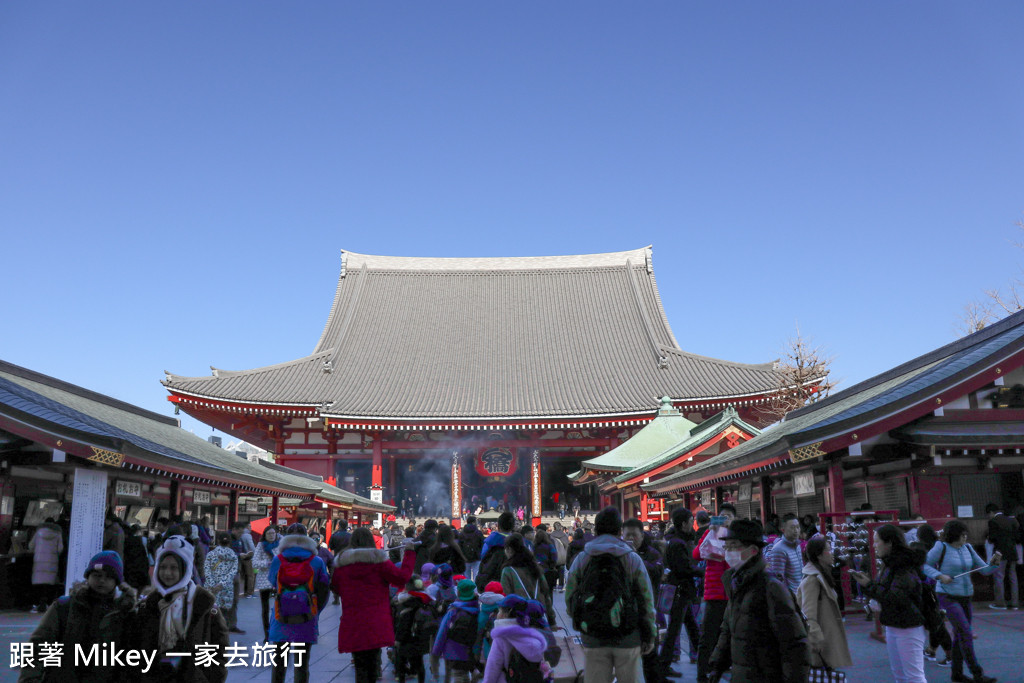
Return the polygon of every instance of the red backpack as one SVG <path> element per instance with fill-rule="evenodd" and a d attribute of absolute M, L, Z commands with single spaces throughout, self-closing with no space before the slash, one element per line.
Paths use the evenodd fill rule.
<path fill-rule="evenodd" d="M 314 588 L 315 573 L 311 563 L 314 555 L 301 560 L 292 560 L 282 557 L 277 577 L 277 597 L 275 603 L 275 617 L 278 622 L 285 624 L 305 623 L 315 618 L 318 611 L 318 606 Z"/>

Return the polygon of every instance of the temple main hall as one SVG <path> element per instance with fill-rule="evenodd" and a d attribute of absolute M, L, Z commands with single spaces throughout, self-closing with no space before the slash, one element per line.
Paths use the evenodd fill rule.
<path fill-rule="evenodd" d="M 525 508 L 534 520 L 570 500 L 589 510 L 611 502 L 625 509 L 624 493 L 580 483 L 581 466 L 618 447 L 668 408 L 697 425 L 727 410 L 732 419 L 762 427 L 757 411 L 782 385 L 773 363 L 743 364 L 691 354 L 681 348 L 664 313 L 649 247 L 629 251 L 585 255 L 495 258 L 428 258 L 367 255 L 343 251 L 340 275 L 323 331 L 311 354 L 271 366 L 233 371 L 214 369 L 210 376 L 167 375 L 163 382 L 173 403 L 195 419 L 274 453 L 278 463 L 320 476 L 354 493 L 434 516 L 440 509 L 455 521 L 460 511 L 490 500 Z"/>

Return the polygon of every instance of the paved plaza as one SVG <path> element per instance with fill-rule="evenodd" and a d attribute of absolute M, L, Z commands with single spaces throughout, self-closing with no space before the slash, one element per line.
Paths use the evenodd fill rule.
<path fill-rule="evenodd" d="M 994 676 L 1002 683 L 1024 683 L 1024 611 L 994 611 L 978 603 L 975 611 L 976 649 L 987 674 Z M 869 637 L 874 625 L 864 621 L 863 617 L 852 615 L 847 619 L 847 631 L 855 666 L 847 670 L 849 683 L 880 683 L 893 680 L 889 669 L 885 646 Z M 311 680 L 320 683 L 356 680 L 350 655 L 338 654 L 336 650 L 340 607 L 330 604 L 321 615 L 321 643 L 312 648 Z M 9 611 L 0 613 L 0 637 L 7 661 L 0 675 L 0 683 L 14 683 L 19 672 L 9 668 L 10 644 L 25 641 L 42 615 Z M 248 632 L 244 635 L 232 634 L 233 642 L 249 651 L 262 634 L 259 598 L 241 600 L 239 626 Z M 270 683 L 270 669 L 238 667 L 230 669 L 228 680 L 235 683 Z M 926 661 L 926 672 L 929 683 L 944 683 L 950 681 L 950 670 Z M 565 612 L 564 594 L 556 593 L 556 606 L 561 626 L 572 629 Z M 684 675 L 681 681 L 693 682 L 696 676 L 696 666 L 689 664 L 683 656 L 684 662 L 677 665 Z M 394 676 L 385 658 L 384 683 L 394 683 Z M 289 672 L 288 683 L 293 680 Z"/>

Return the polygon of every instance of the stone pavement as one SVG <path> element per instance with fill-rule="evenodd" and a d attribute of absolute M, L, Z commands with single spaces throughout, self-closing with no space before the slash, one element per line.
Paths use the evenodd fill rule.
<path fill-rule="evenodd" d="M 975 629 L 979 637 L 975 642 L 979 658 L 988 674 L 994 676 L 1002 683 L 1024 683 L 1024 611 L 994 611 L 976 602 Z M 855 665 L 847 671 L 849 683 L 879 683 L 893 680 L 889 667 L 885 646 L 868 637 L 874 625 L 865 621 L 862 616 L 850 615 L 847 622 L 847 631 Z M 320 683 L 336 681 L 355 681 L 350 655 L 337 653 L 337 633 L 340 611 L 339 606 L 329 605 L 321 615 L 321 641 L 311 649 L 312 658 L 311 680 Z M 9 668 L 11 644 L 26 641 L 42 615 L 19 612 L 2 612 L 0 616 L 0 647 L 6 660 L 0 671 L 0 683 L 12 683 L 17 680 L 18 671 Z M 249 648 L 262 637 L 259 598 L 241 600 L 239 624 L 247 631 L 246 635 L 232 635 L 235 644 Z M 270 669 L 230 668 L 228 680 L 234 683 L 270 683 Z M 926 661 L 926 673 L 929 683 L 950 681 L 950 670 Z M 564 594 L 556 592 L 556 609 L 562 626 L 572 628 L 565 614 Z M 684 662 L 676 666 L 685 674 L 681 681 L 695 681 L 696 666 L 689 664 L 684 654 Z M 394 678 L 385 657 L 384 683 L 394 683 Z M 293 680 L 289 672 L 288 683 Z"/>

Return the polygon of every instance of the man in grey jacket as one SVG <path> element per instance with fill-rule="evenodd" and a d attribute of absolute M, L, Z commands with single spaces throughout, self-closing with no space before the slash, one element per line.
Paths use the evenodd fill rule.
<path fill-rule="evenodd" d="M 643 562 L 634 550 L 621 539 L 622 522 L 618 509 L 608 506 L 595 517 L 595 537 L 573 561 L 566 583 L 566 604 L 575 622 L 586 612 L 585 603 L 601 596 L 587 594 L 587 567 L 599 557 L 594 566 L 607 564 L 603 556 L 612 556 L 621 562 L 622 575 L 630 587 L 623 598 L 635 600 L 635 605 L 613 607 L 612 611 L 624 615 L 634 610 L 638 619 L 614 632 L 600 635 L 588 634 L 585 628 L 581 628 L 585 663 L 584 669 L 585 683 L 610 683 L 614 677 L 621 683 L 638 683 L 642 680 L 641 655 L 652 651 L 656 643 L 654 599 L 650 581 Z"/>

